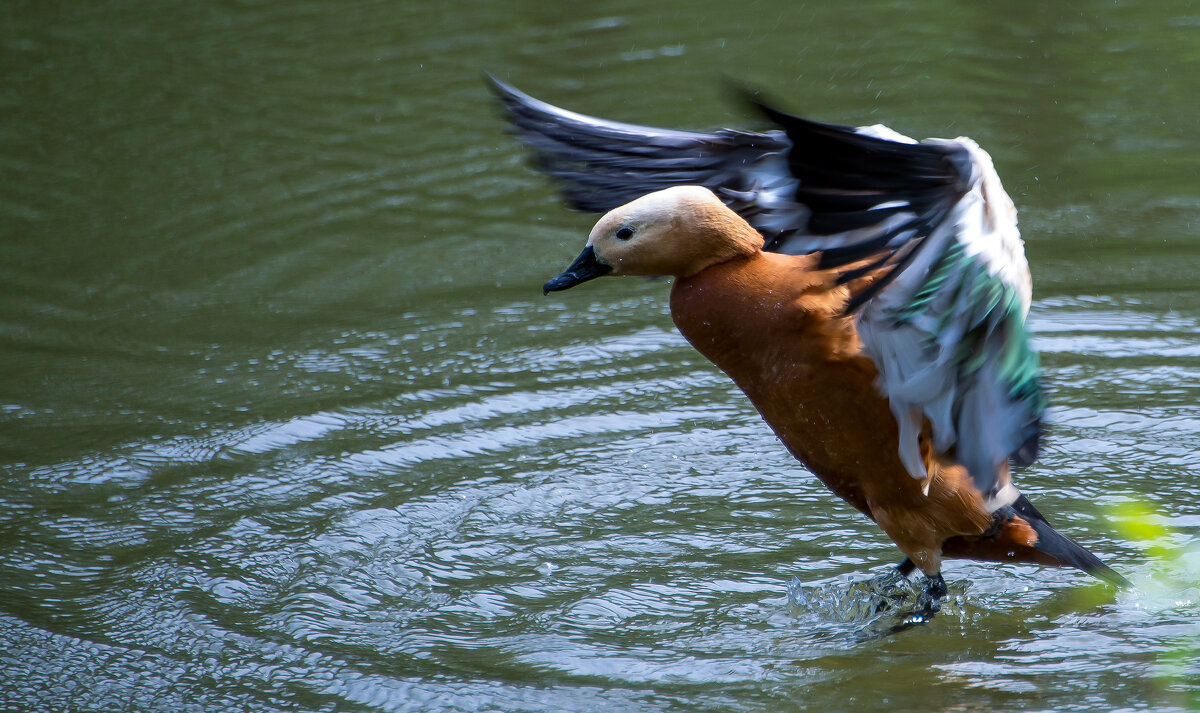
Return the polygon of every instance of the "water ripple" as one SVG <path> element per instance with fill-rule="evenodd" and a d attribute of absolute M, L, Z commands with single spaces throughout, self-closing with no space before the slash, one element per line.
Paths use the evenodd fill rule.
<path fill-rule="evenodd" d="M 595 7 L 473 3 L 449 13 L 443 5 L 376 1 L 165 4 L 154 12 L 119 0 L 93 4 L 11 3 L 0 8 L 0 166 L 11 179 L 0 201 L 6 258 L 0 261 L 0 472 L 0 699 L 13 710 L 746 711 L 803 710 L 1185 710 L 1197 693 L 1194 471 L 1200 466 L 1200 381 L 1191 118 L 1193 19 L 1166 5 L 1031 5 L 1010 13 L 907 2 L 813 3 L 758 18 L 729 2 L 595 14 Z M 478 76 L 488 68 L 565 105 L 630 121 L 695 127 L 754 124 L 714 86 L 715 68 L 731 66 L 826 120 L 860 123 L 874 113 L 910 133 L 977 136 L 993 153 L 1020 208 L 1040 297 L 1030 315 L 1052 405 L 1042 459 L 1017 476 L 1023 489 L 1062 528 L 1137 582 L 1137 591 L 1115 596 L 1073 571 L 952 561 L 945 570 L 955 597 L 939 617 L 893 636 L 865 637 L 860 585 L 900 558 L 878 528 L 832 496 L 786 453 L 734 385 L 692 351 L 671 326 L 664 283 L 608 279 L 544 300 L 538 288 L 578 252 L 593 218 L 568 213 L 505 130 Z M 1150 548 L 1111 514 L 1125 503 L 1148 503 L 1168 533 Z M 803 579 L 804 601 L 787 599 L 792 578 Z"/>

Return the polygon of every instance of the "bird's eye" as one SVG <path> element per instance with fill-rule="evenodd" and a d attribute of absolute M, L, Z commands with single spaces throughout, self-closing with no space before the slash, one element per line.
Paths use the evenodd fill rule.
<path fill-rule="evenodd" d="M 632 227 L 626 226 L 622 226 L 615 232 L 615 237 L 621 240 L 628 240 L 633 237 L 634 231 Z"/>

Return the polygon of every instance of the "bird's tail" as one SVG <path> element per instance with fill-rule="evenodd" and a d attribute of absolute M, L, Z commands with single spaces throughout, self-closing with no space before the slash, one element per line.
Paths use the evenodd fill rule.
<path fill-rule="evenodd" d="M 1119 587 L 1131 586 L 1129 581 L 1106 565 L 1096 556 L 1074 541 L 1054 529 L 1047 520 L 1022 494 L 1011 505 L 1000 508 L 994 513 L 992 526 L 987 533 L 977 536 L 952 538 L 943 544 L 944 557 L 1004 562 L 1027 562 L 1055 566 L 1074 567 L 1105 581 Z"/>

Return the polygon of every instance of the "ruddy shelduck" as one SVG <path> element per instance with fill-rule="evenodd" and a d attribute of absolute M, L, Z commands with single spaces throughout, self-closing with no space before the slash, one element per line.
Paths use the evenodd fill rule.
<path fill-rule="evenodd" d="M 1037 456 L 1044 405 L 1038 361 L 1025 326 L 1032 288 L 1014 209 L 987 154 L 969 139 L 915 141 L 881 126 L 854 129 L 806 120 L 757 104 L 780 130 L 762 133 L 728 130 L 711 133 L 680 132 L 616 123 L 572 113 L 540 102 L 492 78 L 518 135 L 535 149 L 541 168 L 562 180 L 569 203 L 584 210 L 608 211 L 594 227 L 579 258 L 543 287 L 548 294 L 605 275 L 671 276 L 670 313 L 682 336 L 739 385 L 786 448 L 830 489 L 878 524 L 906 556 L 899 573 L 921 569 L 934 598 L 944 595 L 944 557 L 1076 567 L 1119 586 L 1128 582 L 1083 547 L 1056 531 L 1012 483 L 1009 465 L 1028 466 Z"/>

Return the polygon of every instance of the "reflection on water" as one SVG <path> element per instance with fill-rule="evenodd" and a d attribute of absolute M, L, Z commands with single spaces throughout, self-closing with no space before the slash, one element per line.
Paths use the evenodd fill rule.
<path fill-rule="evenodd" d="M 1200 456 L 1195 166 L 1189 97 L 1196 79 L 1191 20 L 1174 6 L 993 9 L 898 3 L 770 9 L 693 2 L 681 7 L 568 7 L 360 3 L 218 4 L 172 8 L 5 6 L 0 24 L 0 161 L 14 177 L 0 202 L 5 249 L 0 290 L 0 700 L 15 710 L 854 710 L 1184 708 L 1198 703 L 1196 557 L 1182 554 L 1169 575 L 1110 515 L 1121 503 L 1148 502 L 1168 514 L 1173 546 L 1188 547 L 1200 527 L 1191 486 Z M 1019 205 L 1040 296 L 1031 313 L 1053 398 L 1051 434 L 1039 465 L 1019 475 L 1023 487 L 1055 523 L 1144 587 L 1115 596 L 1075 572 L 954 562 L 947 567 L 954 602 L 929 623 L 892 636 L 865 639 L 834 601 L 900 559 L 879 530 L 826 492 L 783 451 L 736 389 L 680 340 L 665 313 L 666 284 L 614 280 L 543 300 L 538 286 L 576 254 L 591 219 L 565 212 L 504 130 L 478 77 L 489 68 L 552 100 L 616 119 L 697 127 L 744 122 L 723 100 L 716 77 L 733 69 L 830 121 L 886 121 L 911 134 L 972 134 L 991 150 Z"/>

